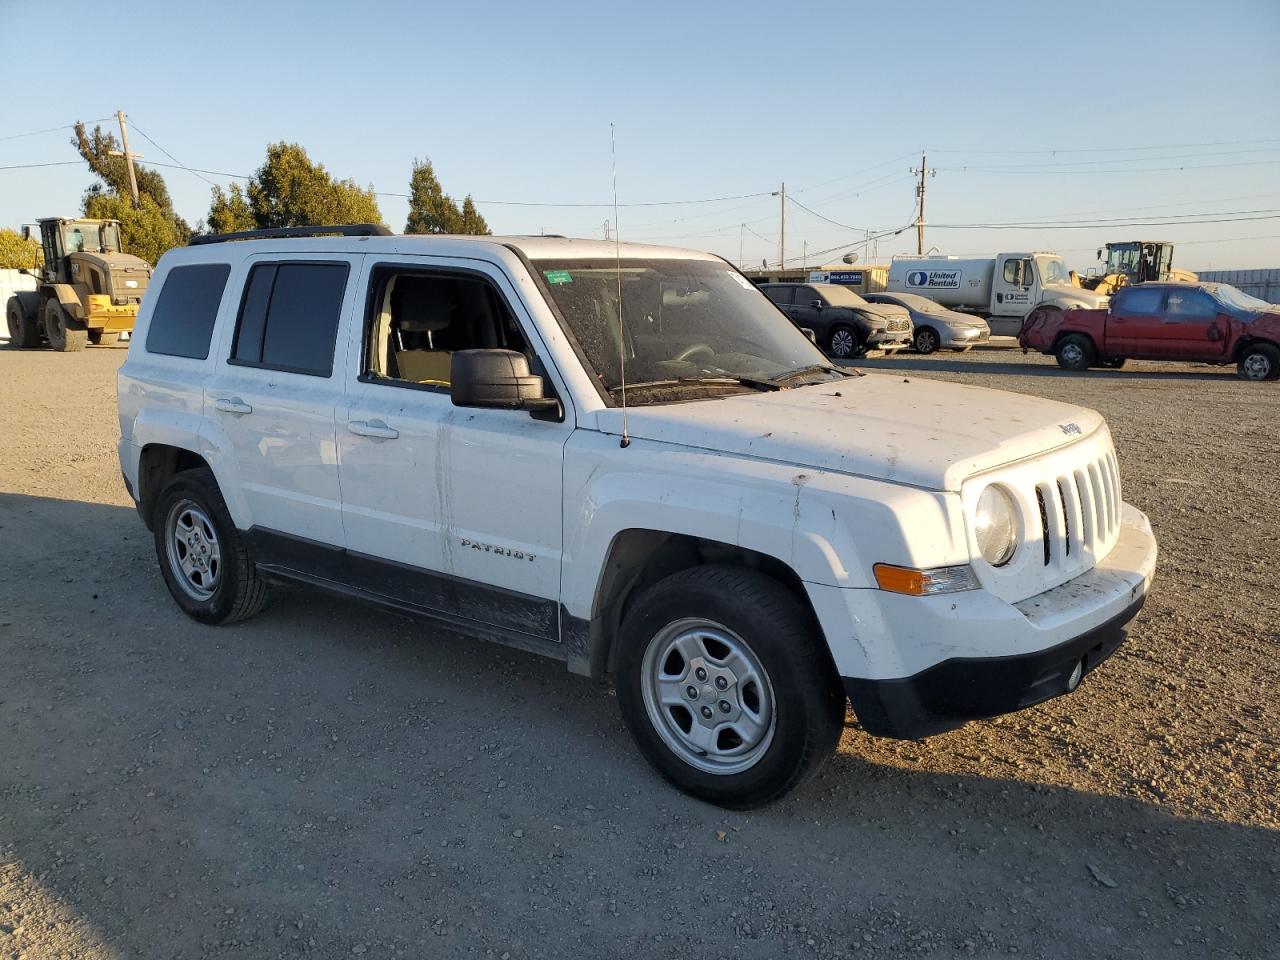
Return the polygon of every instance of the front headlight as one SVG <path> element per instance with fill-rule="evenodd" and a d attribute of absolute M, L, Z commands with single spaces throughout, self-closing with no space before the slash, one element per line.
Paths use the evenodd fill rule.
<path fill-rule="evenodd" d="M 1016 506 L 1008 493 L 1000 486 L 992 485 L 986 488 L 978 499 L 975 517 L 975 538 L 981 555 L 991 566 L 1000 567 L 1010 562 L 1016 550 L 1017 534 Z"/>

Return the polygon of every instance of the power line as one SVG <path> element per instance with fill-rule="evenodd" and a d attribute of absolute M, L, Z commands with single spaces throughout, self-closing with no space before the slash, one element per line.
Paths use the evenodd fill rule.
<path fill-rule="evenodd" d="M 0 142 L 23 138 L 75 128 L 76 124 L 69 124 L 23 133 L 7 135 L 0 137 Z M 114 119 L 109 117 L 104 117 L 89 121 L 85 121 L 86 125 L 89 123 L 100 123 Z"/>
<path fill-rule="evenodd" d="M 933 149 L 935 153 L 1006 155 L 1063 154 L 1118 152 L 1132 152 L 1161 149 L 1189 149 L 1205 147 L 1228 146 L 1267 143 L 1280 143 L 1280 139 L 1259 139 L 1257 140 L 1239 140 L 1196 143 L 1147 145 L 1143 146 L 1073 148 L 1057 149 L 1051 148 L 1016 150 L 982 149 Z"/>
<path fill-rule="evenodd" d="M 1243 222 L 1280 219 L 1280 212 L 1266 215 L 1229 217 L 1195 220 L 1165 220 L 1127 221 L 1118 225 L 1115 221 L 1097 221 L 1085 223 L 983 224 L 931 224 L 934 228 L 943 229 L 1000 230 L 1051 230 L 1116 228 L 1118 226 L 1128 227 L 1151 226 L 1188 226 L 1235 222 Z"/>
<path fill-rule="evenodd" d="M 73 165 L 78 165 L 82 163 L 82 160 L 74 160 L 72 161 L 65 161 L 49 162 L 0 166 L 0 170 L 28 169 L 50 167 Z"/>
<path fill-rule="evenodd" d="M 1184 171 L 1238 167 L 1276 165 L 1280 160 L 1264 160 L 1214 164 L 1186 164 L 1182 165 L 1138 168 L 1091 170 L 1051 168 L 1042 166 L 1028 167 L 1007 166 L 983 167 L 974 166 L 940 167 L 939 171 L 967 173 L 1036 174 L 1062 175 L 1067 174 L 1121 174 L 1168 171 Z"/>
<path fill-rule="evenodd" d="M 1031 167 L 1056 167 L 1094 166 L 1108 164 L 1121 164 L 1186 159 L 1196 159 L 1246 154 L 1275 152 L 1278 148 L 1268 147 L 1226 151 L 1203 152 L 1191 154 L 1174 154 L 1162 156 L 1153 156 L 1063 161 L 1044 161 L 1028 163 L 1004 164 L 993 165 L 986 169 L 1017 169 Z"/>
<path fill-rule="evenodd" d="M 139 127 L 135 119 L 132 123 L 133 129 L 135 130 L 149 142 L 180 167 L 212 186 L 216 186 L 212 180 L 210 180 L 201 173 L 185 165 Z"/>
<path fill-rule="evenodd" d="M 855 231 L 864 231 L 868 228 L 854 226 L 834 220 L 821 214 L 800 202 L 795 200 L 793 196 L 789 196 L 788 201 L 801 209 L 822 220 L 842 228 Z"/>

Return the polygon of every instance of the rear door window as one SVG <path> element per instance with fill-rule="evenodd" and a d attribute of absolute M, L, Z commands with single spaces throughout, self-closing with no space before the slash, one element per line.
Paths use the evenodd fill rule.
<path fill-rule="evenodd" d="M 252 270 L 246 286 L 230 362 L 238 364 L 324 377 L 331 376 L 336 335 L 349 269 L 346 263 L 259 263 Z"/>
<path fill-rule="evenodd" d="M 1167 314 L 1169 319 L 1187 322 L 1195 322 L 1215 319 L 1218 312 L 1216 302 L 1207 294 L 1199 290 L 1180 290 L 1174 289 L 1169 292 L 1167 304 Z"/>
<path fill-rule="evenodd" d="M 1112 312 L 1118 315 L 1127 316 L 1157 316 L 1161 314 L 1164 290 L 1160 288 L 1130 288 L 1116 293 L 1116 302 Z"/>
<path fill-rule="evenodd" d="M 146 348 L 149 353 L 204 360 L 208 357 L 212 332 L 230 269 L 229 264 L 200 264 L 175 267 L 168 272 L 153 309 L 147 335 Z"/>
<path fill-rule="evenodd" d="M 777 305 L 783 306 L 791 304 L 791 288 L 784 286 L 772 286 L 765 289 L 766 296 Z"/>

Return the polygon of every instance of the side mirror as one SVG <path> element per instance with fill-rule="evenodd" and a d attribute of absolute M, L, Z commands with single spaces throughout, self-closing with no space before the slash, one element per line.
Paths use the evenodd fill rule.
<path fill-rule="evenodd" d="M 519 352 L 501 349 L 470 349 L 453 352 L 451 360 L 451 395 L 454 406 L 544 412 L 559 409 L 559 400 L 545 395 L 543 377 L 531 374 L 527 358 Z"/>
<path fill-rule="evenodd" d="M 1102 260 L 1103 256 L 1103 248 L 1098 248 L 1096 252 L 1096 259 Z"/>
<path fill-rule="evenodd" d="M 21 236 L 24 241 L 31 241 L 31 229 L 30 225 L 24 225 L 21 228 Z"/>
<path fill-rule="evenodd" d="M 824 305 L 822 299 L 816 299 L 810 302 L 810 306 L 814 309 L 818 310 L 822 310 Z"/>

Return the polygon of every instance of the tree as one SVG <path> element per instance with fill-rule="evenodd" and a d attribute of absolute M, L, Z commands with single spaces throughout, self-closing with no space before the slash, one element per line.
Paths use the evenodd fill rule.
<path fill-rule="evenodd" d="M 95 175 L 102 180 L 87 187 L 82 200 L 84 217 L 99 219 L 116 219 L 121 221 L 121 244 L 124 250 L 155 264 L 166 249 L 187 244 L 192 232 L 187 222 L 177 215 L 162 175 L 151 169 L 135 166 L 139 197 L 139 208 L 133 208 L 127 165 L 124 158 L 109 155 L 120 147 L 114 136 L 97 125 L 90 134 L 83 123 L 77 123 L 72 143 Z"/>
<path fill-rule="evenodd" d="M 226 233 L 254 229 L 258 224 L 239 184 L 232 184 L 228 193 L 224 193 L 221 187 L 215 185 L 212 189 L 212 199 L 208 219 L 208 230 L 213 233 Z"/>
<path fill-rule="evenodd" d="M 372 188 L 361 188 L 353 180 L 334 180 L 321 164 L 313 163 L 300 145 L 281 142 L 268 145 L 266 162 L 258 169 L 248 185 L 248 210 L 257 228 L 269 228 L 354 223 L 381 223 L 382 219 Z M 230 213 L 235 205 L 235 187 L 224 208 Z M 209 221 L 213 225 L 215 212 L 211 207 Z M 219 195 L 215 192 L 214 205 L 218 204 Z"/>
<path fill-rule="evenodd" d="M 42 259 L 40 244 L 33 240 L 26 240 L 16 231 L 9 229 L 0 229 L 0 269 L 32 269 L 38 266 Z"/>
<path fill-rule="evenodd" d="M 410 209 L 404 232 L 408 234 L 451 234 L 461 232 L 462 220 L 461 214 L 456 205 L 445 193 L 434 173 L 430 160 L 414 160 L 410 181 Z"/>
<path fill-rule="evenodd" d="M 84 213 L 86 217 L 97 219 L 114 219 L 120 221 L 121 245 L 123 251 L 139 257 L 154 265 L 166 250 L 186 244 L 190 236 L 180 233 L 174 219 L 163 210 L 149 194 L 140 194 L 140 205 L 135 210 L 129 197 L 103 192 L 85 196 Z"/>
<path fill-rule="evenodd" d="M 467 195 L 464 201 L 461 214 L 462 226 L 461 233 L 475 235 L 489 235 L 491 232 L 483 216 L 479 214 L 470 195 Z"/>

